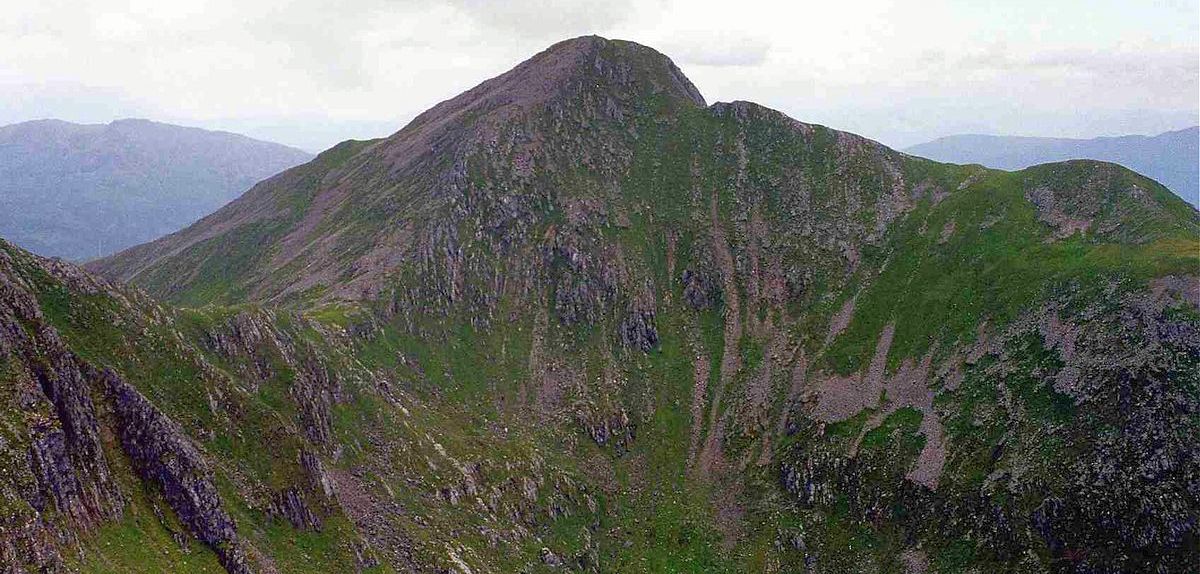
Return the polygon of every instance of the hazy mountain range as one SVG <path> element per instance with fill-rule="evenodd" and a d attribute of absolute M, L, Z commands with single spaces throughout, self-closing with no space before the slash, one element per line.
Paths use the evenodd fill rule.
<path fill-rule="evenodd" d="M 428 111 L 386 139 L 347 141 L 268 179 L 182 231 L 78 267 L 0 244 L 0 561 L 18 571 L 300 573 L 644 573 L 1185 573 L 1200 570 L 1200 445 L 1200 286 L 1195 275 L 1200 213 L 1155 181 L 1112 163 L 1079 159 L 1012 171 L 931 161 L 745 101 L 709 103 L 673 62 L 650 47 L 591 36 L 564 41 Z"/>
<path fill-rule="evenodd" d="M 36 253 L 80 260 L 101 256 L 176 231 L 232 200 L 259 180 L 312 158 L 304 151 L 225 132 L 217 132 L 133 119 L 101 125 L 83 125 L 54 120 L 34 121 L 0 127 L 0 235 Z"/>
<path fill-rule="evenodd" d="M 904 149 L 908 153 L 940 161 L 965 164 L 976 163 L 997 169 L 1016 170 L 1043 163 L 1075 159 L 1091 159 L 1114 162 L 1155 179 L 1193 205 L 1200 206 L 1200 128 L 1193 127 L 1151 136 L 1135 135 L 1079 139 L 979 135 L 958 135 L 945 137 Z"/>

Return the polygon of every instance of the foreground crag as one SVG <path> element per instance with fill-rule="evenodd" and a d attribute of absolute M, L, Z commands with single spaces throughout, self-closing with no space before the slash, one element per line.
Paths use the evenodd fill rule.
<path fill-rule="evenodd" d="M 67 264 L 36 257 L 0 240 L 0 367 L 5 425 L 0 451 L 7 462 L 0 483 L 5 503 L 0 532 L 0 560 L 8 571 L 173 572 L 182 567 L 199 572 L 427 571 L 470 548 L 455 533 L 464 524 L 491 524 L 490 536 L 537 551 L 536 536 L 564 517 L 582 518 L 597 512 L 597 500 L 579 478 L 552 464 L 526 439 L 472 436 L 463 421 L 433 412 L 354 358 L 345 333 L 299 316 L 251 309 L 175 312 L 138 293 L 98 280 Z"/>
<path fill-rule="evenodd" d="M 343 144 L 254 188 L 239 200 L 180 233 L 95 263 L 90 269 L 133 284 L 180 309 L 7 246 L 5 358 L 5 413 L 43 412 L 11 418 L 2 451 L 9 460 L 37 461 L 9 481 L 5 553 L 23 566 L 121 572 L 187 559 L 198 571 L 629 572 L 1189 572 L 1197 569 L 1200 483 L 1200 301 L 1198 213 L 1154 182 L 1111 164 L 1067 161 L 1011 173 L 929 162 L 746 102 L 707 104 L 669 59 L 643 46 L 591 37 L 561 42 L 509 72 L 431 110 L 388 139 Z"/>

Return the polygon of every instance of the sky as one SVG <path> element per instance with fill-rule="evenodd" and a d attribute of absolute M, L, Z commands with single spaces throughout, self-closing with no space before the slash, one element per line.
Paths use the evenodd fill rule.
<path fill-rule="evenodd" d="M 6 3 L 0 15 L 0 124 L 50 117 L 91 124 L 134 116 L 241 133 L 317 151 L 343 140 L 392 134 L 420 112 L 506 70 L 558 40 L 586 34 L 637 41 L 663 51 L 678 64 L 709 101 L 749 100 L 781 110 L 797 119 L 852 131 L 900 148 L 957 132 L 1068 137 L 1155 133 L 1200 124 L 1200 0 L 1004 0 L 819 1 L 595 0 L 426 1 L 408 0 L 41 0 Z"/>

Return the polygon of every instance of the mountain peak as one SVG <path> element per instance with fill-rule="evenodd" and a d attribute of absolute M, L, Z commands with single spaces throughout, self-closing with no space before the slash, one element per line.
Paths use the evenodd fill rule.
<path fill-rule="evenodd" d="M 417 117 L 401 133 L 468 112 L 474 117 L 500 110 L 519 111 L 550 104 L 562 104 L 583 93 L 605 92 L 604 96 L 661 96 L 678 105 L 707 106 L 703 96 L 670 59 L 656 50 L 633 42 L 607 39 L 597 36 L 581 36 L 556 43 L 504 73 L 485 81 L 460 95 L 440 103 Z"/>
<path fill-rule="evenodd" d="M 630 41 L 604 38 L 596 35 L 587 35 L 560 41 L 514 68 L 512 72 L 541 73 L 557 71 L 580 73 L 595 78 L 605 78 L 618 84 L 629 84 L 633 82 L 643 82 L 656 93 L 688 101 L 700 107 L 706 106 L 705 100 L 698 90 L 668 56 L 650 47 Z"/>

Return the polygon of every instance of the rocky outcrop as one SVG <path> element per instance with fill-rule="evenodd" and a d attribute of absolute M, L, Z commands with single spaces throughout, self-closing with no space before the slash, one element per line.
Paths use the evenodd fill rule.
<path fill-rule="evenodd" d="M 721 292 L 719 282 L 709 273 L 698 272 L 688 269 L 683 272 L 681 279 L 683 286 L 684 301 L 692 308 L 696 310 L 704 310 L 713 308 L 720 304 Z"/>
<path fill-rule="evenodd" d="M 302 491 L 294 487 L 289 487 L 277 493 L 272 499 L 270 506 L 271 513 L 287 520 L 295 528 L 301 530 L 320 530 L 322 523 L 320 519 L 310 508 Z"/>
<path fill-rule="evenodd" d="M 31 459 L 44 498 L 33 501 L 37 510 L 47 510 L 44 501 L 51 502 L 60 513 L 71 517 L 75 525 L 85 527 L 119 516 L 124 499 L 112 478 L 101 444 L 99 430 L 84 371 L 85 367 L 71 354 L 64 351 L 51 333 L 43 331 L 42 357 L 32 368 L 34 376 L 54 408 L 58 420 L 36 421 L 31 427 Z"/>
<path fill-rule="evenodd" d="M 328 367 L 319 360 L 314 349 L 307 347 L 296 367 L 296 376 L 291 387 L 291 394 L 299 409 L 301 415 L 300 420 L 304 436 L 314 445 L 329 445 L 332 441 L 331 409 L 337 399 L 339 385 L 336 375 L 332 375 Z"/>
<path fill-rule="evenodd" d="M 90 367 L 66 347 L 56 331 L 47 323 L 28 279 L 22 272 L 6 244 L 0 241 L 0 410 L 7 413 L 0 425 L 0 496 L 0 562 L 7 565 L 23 565 L 37 571 L 55 572 L 62 568 L 61 545 L 122 515 L 126 500 L 112 474 L 104 449 L 92 389 L 96 377 Z"/>
<path fill-rule="evenodd" d="M 223 508 L 221 499 L 203 456 L 176 424 L 160 411 L 134 388 L 109 370 L 102 374 L 116 414 L 122 448 L 141 477 L 158 488 L 174 512 L 195 536 L 214 550 L 230 574 L 247 574 L 251 572 L 232 519 Z"/>
<path fill-rule="evenodd" d="M 288 384 L 289 393 L 299 411 L 301 431 L 313 445 L 328 445 L 331 438 L 330 410 L 339 392 L 340 382 L 312 344 L 306 341 L 298 341 L 279 327 L 279 318 L 275 312 L 257 310 L 237 313 L 204 332 L 206 346 L 227 362 L 242 375 L 241 379 L 251 390 L 269 382 Z M 288 320 L 308 325 L 302 317 L 288 317 Z"/>
<path fill-rule="evenodd" d="M 623 453 L 628 450 L 636 435 L 636 427 L 623 409 L 615 413 L 609 414 L 580 415 L 581 422 L 589 435 L 598 446 L 612 445 L 618 453 Z"/>
<path fill-rule="evenodd" d="M 1055 237 L 1060 239 L 1068 237 L 1078 232 L 1086 232 L 1093 224 L 1092 220 L 1098 212 L 1098 207 L 1094 205 L 1085 206 L 1083 210 L 1073 210 L 1069 213 L 1063 206 L 1059 205 L 1060 201 L 1055 195 L 1054 191 L 1047 187 L 1038 187 L 1027 192 L 1026 197 L 1036 208 L 1040 220 L 1055 229 Z"/>
<path fill-rule="evenodd" d="M 1166 230 L 1150 222 L 1162 219 L 1167 211 L 1163 203 L 1165 189 L 1157 189 L 1154 183 L 1114 164 L 1088 160 L 1075 160 L 1037 166 L 1025 170 L 1025 198 L 1034 205 L 1039 220 L 1054 229 L 1054 239 L 1061 239 L 1082 231 L 1093 237 L 1136 243 L 1145 243 L 1162 236 Z M 1184 229 L 1200 220 L 1192 209 L 1191 221 L 1178 222 L 1176 229 Z"/>
<path fill-rule="evenodd" d="M 1036 540 L 1072 573 L 1147 572 L 1186 572 L 1198 566 L 1194 550 L 1200 541 L 1200 523 L 1194 510 L 1200 497 L 1200 453 L 1191 441 L 1200 409 L 1200 333 L 1187 315 L 1199 307 L 1191 299 L 1192 282 L 1169 277 L 1110 301 L 1072 307 L 1069 293 L 1059 303 L 1028 314 L 999 334 L 981 335 L 973 350 L 951 354 L 951 362 L 969 360 L 942 369 L 945 386 L 934 404 L 924 382 L 931 368 L 927 364 L 914 372 L 908 361 L 880 386 L 866 385 L 856 376 L 837 396 L 885 396 L 884 404 L 859 403 L 821 421 L 833 411 L 822 410 L 831 388 L 821 388 L 821 400 L 797 430 L 806 437 L 780 466 L 782 484 L 804 504 L 817 508 L 847 499 L 862 520 L 889 519 L 910 535 L 921 530 L 922 515 L 983 530 L 974 538 L 988 554 L 1007 561 Z M 960 467 L 946 485 L 921 468 L 932 446 L 940 451 L 936 467 L 973 458 L 987 460 L 982 488 L 966 483 Z M 923 418 L 885 434 L 887 413 L 909 404 Z M 963 393 L 999 393 L 1005 401 L 976 407 L 960 407 Z M 1033 488 L 1049 493 L 1027 508 L 1007 502 Z M 974 439 L 960 435 L 994 432 L 1000 442 L 969 447 Z M 1078 451 L 1067 461 L 1058 458 L 1047 444 Z M 1027 444 L 1018 431 L 1032 427 L 1041 438 Z M 949 420 L 953 428 L 927 424 L 930 418 Z M 1088 419 L 1073 419 L 1074 411 L 1088 408 Z M 916 374 L 919 385 L 904 382 Z M 924 435 L 924 442 L 904 440 Z"/>
<path fill-rule="evenodd" d="M 659 343 L 659 338 L 654 322 L 655 315 L 653 311 L 647 310 L 633 310 L 620 324 L 620 337 L 624 346 L 646 352 L 653 350 Z"/>
<path fill-rule="evenodd" d="M 590 253 L 579 246 L 580 239 L 562 234 L 548 261 L 557 274 L 554 291 L 554 307 L 559 320 L 566 325 L 595 321 L 615 297 L 620 279 L 617 269 L 599 257 Z"/>
<path fill-rule="evenodd" d="M 230 360 L 240 360 L 239 366 L 243 366 L 244 380 L 252 391 L 264 382 L 277 375 L 275 354 L 281 348 L 281 341 L 277 338 L 269 314 L 258 312 L 240 312 L 231 316 L 222 323 L 204 332 L 206 346 L 223 358 Z"/>
<path fill-rule="evenodd" d="M 321 531 L 325 517 L 337 506 L 333 482 L 318 455 L 310 450 L 301 450 L 298 456 L 299 467 L 303 474 L 303 479 L 299 484 L 282 489 L 272 496 L 269 506 L 269 512 L 274 516 L 285 519 L 297 530 Z"/>

